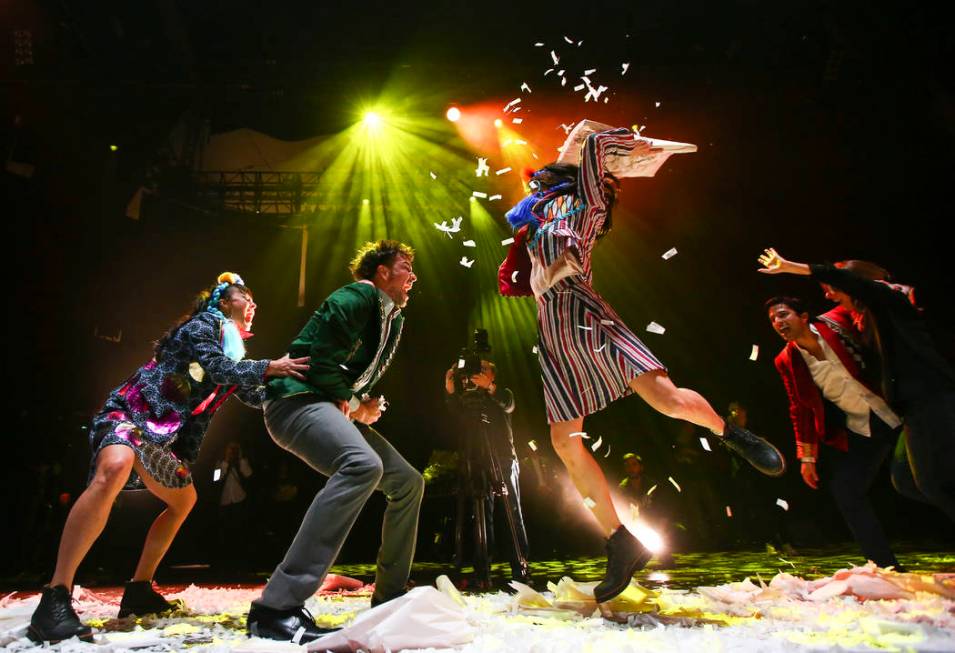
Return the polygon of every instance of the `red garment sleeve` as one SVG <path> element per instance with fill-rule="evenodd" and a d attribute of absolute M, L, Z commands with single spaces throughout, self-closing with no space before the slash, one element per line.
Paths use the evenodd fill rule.
<path fill-rule="evenodd" d="M 795 380 L 791 373 L 791 366 L 788 366 L 780 359 L 782 355 L 775 360 L 775 364 L 786 390 L 789 402 L 789 413 L 793 428 L 796 444 L 796 452 L 797 458 L 809 457 L 818 458 L 818 452 L 819 436 L 814 425 L 814 417 L 810 408 L 798 400 Z"/>

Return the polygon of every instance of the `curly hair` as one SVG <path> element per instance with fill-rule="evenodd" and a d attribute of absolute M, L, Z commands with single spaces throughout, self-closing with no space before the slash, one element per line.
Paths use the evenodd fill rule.
<path fill-rule="evenodd" d="M 390 266 L 399 254 L 403 255 L 413 262 L 414 257 L 414 250 L 408 245 L 396 240 L 381 240 L 374 242 L 367 242 L 359 250 L 348 266 L 354 280 L 369 280 L 373 278 L 379 265 Z"/>

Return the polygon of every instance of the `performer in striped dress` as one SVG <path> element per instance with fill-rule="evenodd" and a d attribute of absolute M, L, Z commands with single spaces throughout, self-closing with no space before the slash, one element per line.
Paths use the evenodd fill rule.
<path fill-rule="evenodd" d="M 579 435 L 583 430 L 583 418 L 606 407 L 611 402 L 635 392 L 660 413 L 711 429 L 725 444 L 767 475 L 780 475 L 785 468 L 781 454 L 768 442 L 723 420 L 703 397 L 691 389 L 675 387 L 662 363 L 592 287 L 591 253 L 596 242 L 611 229 L 611 214 L 618 183 L 605 167 L 609 157 L 650 155 L 650 143 L 627 129 L 613 129 L 590 134 L 584 142 L 579 166 L 553 163 L 534 173 L 530 183 L 533 193 L 508 212 L 508 221 L 519 231 L 499 277 L 503 295 L 533 294 L 537 300 L 539 333 L 538 349 L 552 443 L 582 496 L 593 500 L 592 511 L 608 536 L 608 573 L 594 591 L 598 601 L 607 601 L 625 590 L 633 574 L 647 564 L 652 554 L 622 525 L 612 503 L 606 477 Z M 521 264 L 525 246 L 530 264 Z"/>

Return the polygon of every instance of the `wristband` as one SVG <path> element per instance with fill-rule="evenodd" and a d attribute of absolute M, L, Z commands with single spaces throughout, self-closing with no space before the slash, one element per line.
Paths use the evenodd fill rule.
<path fill-rule="evenodd" d="M 813 463 L 817 462 L 815 457 L 807 456 L 808 457 L 803 457 L 799 460 L 803 463 Z"/>

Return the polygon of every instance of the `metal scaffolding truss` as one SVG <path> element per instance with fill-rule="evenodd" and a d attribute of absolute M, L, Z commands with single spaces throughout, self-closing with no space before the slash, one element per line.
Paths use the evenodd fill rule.
<path fill-rule="evenodd" d="M 321 172 L 263 171 L 200 171 L 194 173 L 195 191 L 202 200 L 214 208 L 240 212 L 282 215 L 291 215 L 314 212 L 320 207 L 316 195 Z"/>

